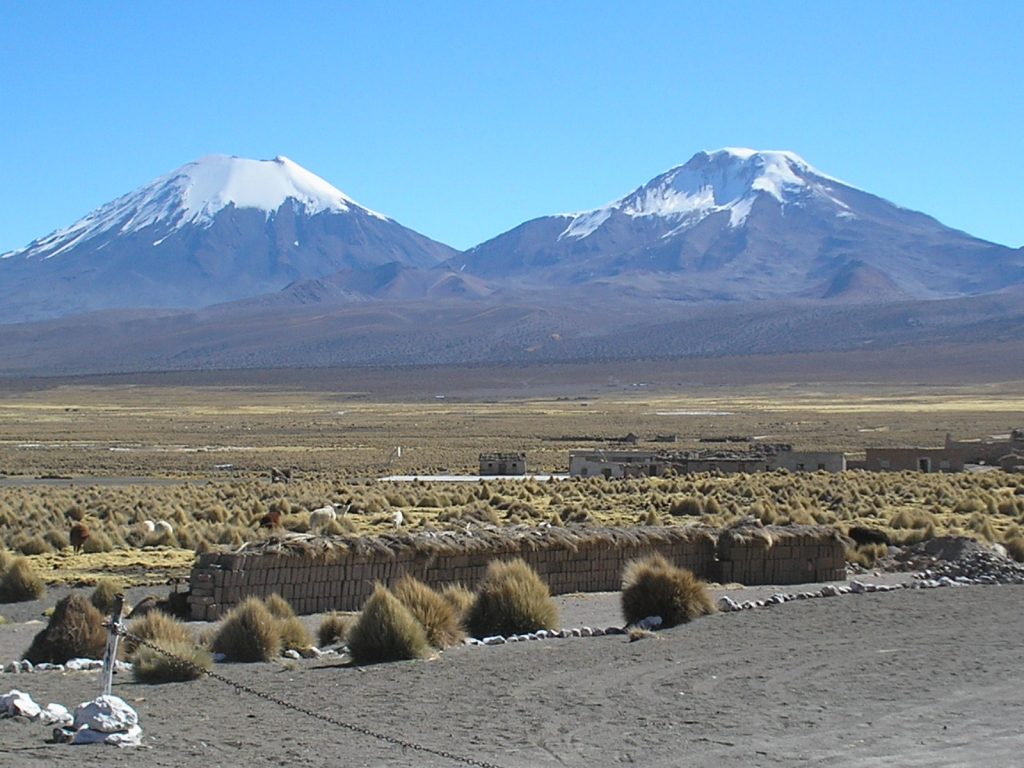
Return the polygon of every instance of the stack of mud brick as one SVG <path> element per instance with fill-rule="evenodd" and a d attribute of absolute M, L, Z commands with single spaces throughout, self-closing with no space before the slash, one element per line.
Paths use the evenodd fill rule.
<path fill-rule="evenodd" d="M 759 584 L 792 584 L 839 580 L 845 578 L 845 551 L 841 542 L 833 529 L 814 527 L 770 527 L 750 530 L 740 529 L 725 531 L 719 536 L 717 551 L 718 558 L 716 580 L 722 583 Z"/>
<path fill-rule="evenodd" d="M 704 530 L 680 535 L 680 529 L 642 529 L 634 536 L 594 536 L 534 538 L 528 544 L 514 538 L 489 548 L 442 553 L 394 544 L 366 553 L 342 552 L 329 557 L 316 557 L 300 552 L 250 551 L 238 553 L 207 553 L 200 555 L 191 575 L 190 614 L 194 620 L 214 620 L 249 596 L 265 597 L 277 593 L 290 602 L 298 614 L 359 610 L 378 581 L 389 586 L 408 573 L 435 588 L 458 582 L 472 589 L 483 577 L 491 560 L 521 557 L 547 582 L 553 594 L 619 590 L 624 566 L 632 559 L 659 552 L 671 562 L 706 579 L 747 583 L 789 583 L 836 578 L 844 563 L 841 545 L 837 555 L 828 536 L 816 530 L 803 536 L 792 533 L 778 536 L 765 554 L 732 541 L 724 555 L 713 534 Z"/>

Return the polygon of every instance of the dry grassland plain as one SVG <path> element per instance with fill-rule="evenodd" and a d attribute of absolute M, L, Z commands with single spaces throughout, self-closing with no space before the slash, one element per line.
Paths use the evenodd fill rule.
<path fill-rule="evenodd" d="M 870 446 L 941 445 L 946 431 L 962 438 L 1001 434 L 1024 424 L 1024 385 L 767 384 L 734 386 L 632 382 L 622 373 L 583 385 L 536 384 L 531 395 L 512 397 L 506 387 L 475 385 L 470 378 L 405 375 L 405 387 L 378 387 L 381 378 L 319 373 L 315 388 L 255 380 L 187 386 L 177 379 L 25 384 L 0 388 L 0 544 L 33 556 L 49 581 L 88 581 L 102 571 L 116 571 L 137 582 L 184 574 L 195 551 L 259 538 L 258 519 L 272 509 L 280 511 L 286 529 L 308 531 L 310 511 L 327 503 L 352 504 L 351 512 L 330 528 L 335 534 L 393 531 L 393 512 L 400 508 L 410 529 L 526 524 L 726 524 L 750 514 L 774 523 L 863 523 L 888 529 L 899 539 L 958 532 L 999 542 L 1019 538 L 1024 520 L 1024 477 L 997 472 L 951 475 L 842 473 L 686 476 L 623 481 L 488 480 L 482 483 L 380 482 L 382 474 L 476 473 L 480 452 L 525 451 L 531 473 L 565 473 L 570 450 L 615 446 L 614 439 L 632 432 L 640 437 L 637 449 L 709 447 L 698 440 L 716 436 L 749 436 L 802 449 L 843 450 L 854 455 Z M 83 519 L 93 534 L 84 554 L 73 556 L 66 542 L 69 520 Z M 289 468 L 295 477 L 290 484 L 269 483 L 269 467 Z M 144 520 L 168 520 L 174 532 L 151 533 L 140 526 Z M 678 435 L 671 445 L 652 442 L 657 435 Z"/>

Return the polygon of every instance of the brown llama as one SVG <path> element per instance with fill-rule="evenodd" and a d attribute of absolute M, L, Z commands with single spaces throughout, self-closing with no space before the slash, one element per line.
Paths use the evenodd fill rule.
<path fill-rule="evenodd" d="M 90 535 L 88 528 L 83 523 L 75 523 L 70 530 L 70 541 L 72 545 L 74 553 L 77 554 L 81 551 L 86 541 Z"/>

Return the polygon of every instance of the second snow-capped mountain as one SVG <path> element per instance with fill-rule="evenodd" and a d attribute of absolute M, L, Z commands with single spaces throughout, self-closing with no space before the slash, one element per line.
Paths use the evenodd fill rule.
<path fill-rule="evenodd" d="M 286 158 L 263 161 L 223 156 L 210 156 L 191 163 L 97 209 L 79 221 L 0 258 L 2 320 L 46 318 L 108 308 L 196 307 L 278 291 L 293 282 L 320 278 L 345 270 L 367 270 L 391 263 L 410 268 L 432 267 L 454 255 L 455 251 L 362 206 L 319 177 Z"/>
<path fill-rule="evenodd" d="M 692 301 L 797 298 L 864 301 L 915 298 L 927 299 L 988 293 L 1024 280 L 1024 264 L 1018 251 L 983 241 L 947 227 L 928 216 L 899 207 L 820 172 L 794 153 L 731 148 L 698 154 L 617 201 L 588 212 L 537 218 L 457 256 L 449 265 L 482 278 L 514 280 L 526 286 L 536 280 L 538 287 L 599 284 L 629 293 Z"/>

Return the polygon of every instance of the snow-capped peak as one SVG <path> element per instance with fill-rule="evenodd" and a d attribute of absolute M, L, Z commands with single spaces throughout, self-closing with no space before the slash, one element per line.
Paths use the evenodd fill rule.
<path fill-rule="evenodd" d="M 272 160 L 255 160 L 223 155 L 211 155 L 189 163 L 95 210 L 71 226 L 57 231 L 8 256 L 37 254 L 49 259 L 101 233 L 127 234 L 160 223 L 169 227 L 160 238 L 188 224 L 208 225 L 217 213 L 229 206 L 241 209 L 257 209 L 269 216 L 290 199 L 303 207 L 308 215 L 326 211 L 347 212 L 355 208 L 369 215 L 386 220 L 384 216 L 361 206 L 329 183 L 286 157 L 280 155 Z"/>
<path fill-rule="evenodd" d="M 350 198 L 323 179 L 282 155 L 268 161 L 213 155 L 188 164 L 177 171 L 154 182 L 150 187 L 172 184 L 180 191 L 184 220 L 189 221 L 201 220 L 230 205 L 240 208 L 260 209 L 269 214 L 279 209 L 286 200 L 292 199 L 303 205 L 308 213 L 327 211 L 348 211 L 351 206 L 363 208 Z"/>
<path fill-rule="evenodd" d="M 763 151 L 732 147 L 696 153 L 686 164 L 671 169 L 625 197 L 595 210 L 571 215 L 573 220 L 559 238 L 583 239 L 596 230 L 616 211 L 631 217 L 656 216 L 678 219 L 681 227 L 691 226 L 712 213 L 729 211 L 731 228 L 743 225 L 758 194 L 768 194 L 783 205 L 807 191 L 826 197 L 845 210 L 845 205 L 829 194 L 830 186 L 841 182 L 820 172 L 796 154 L 789 151 Z"/>

